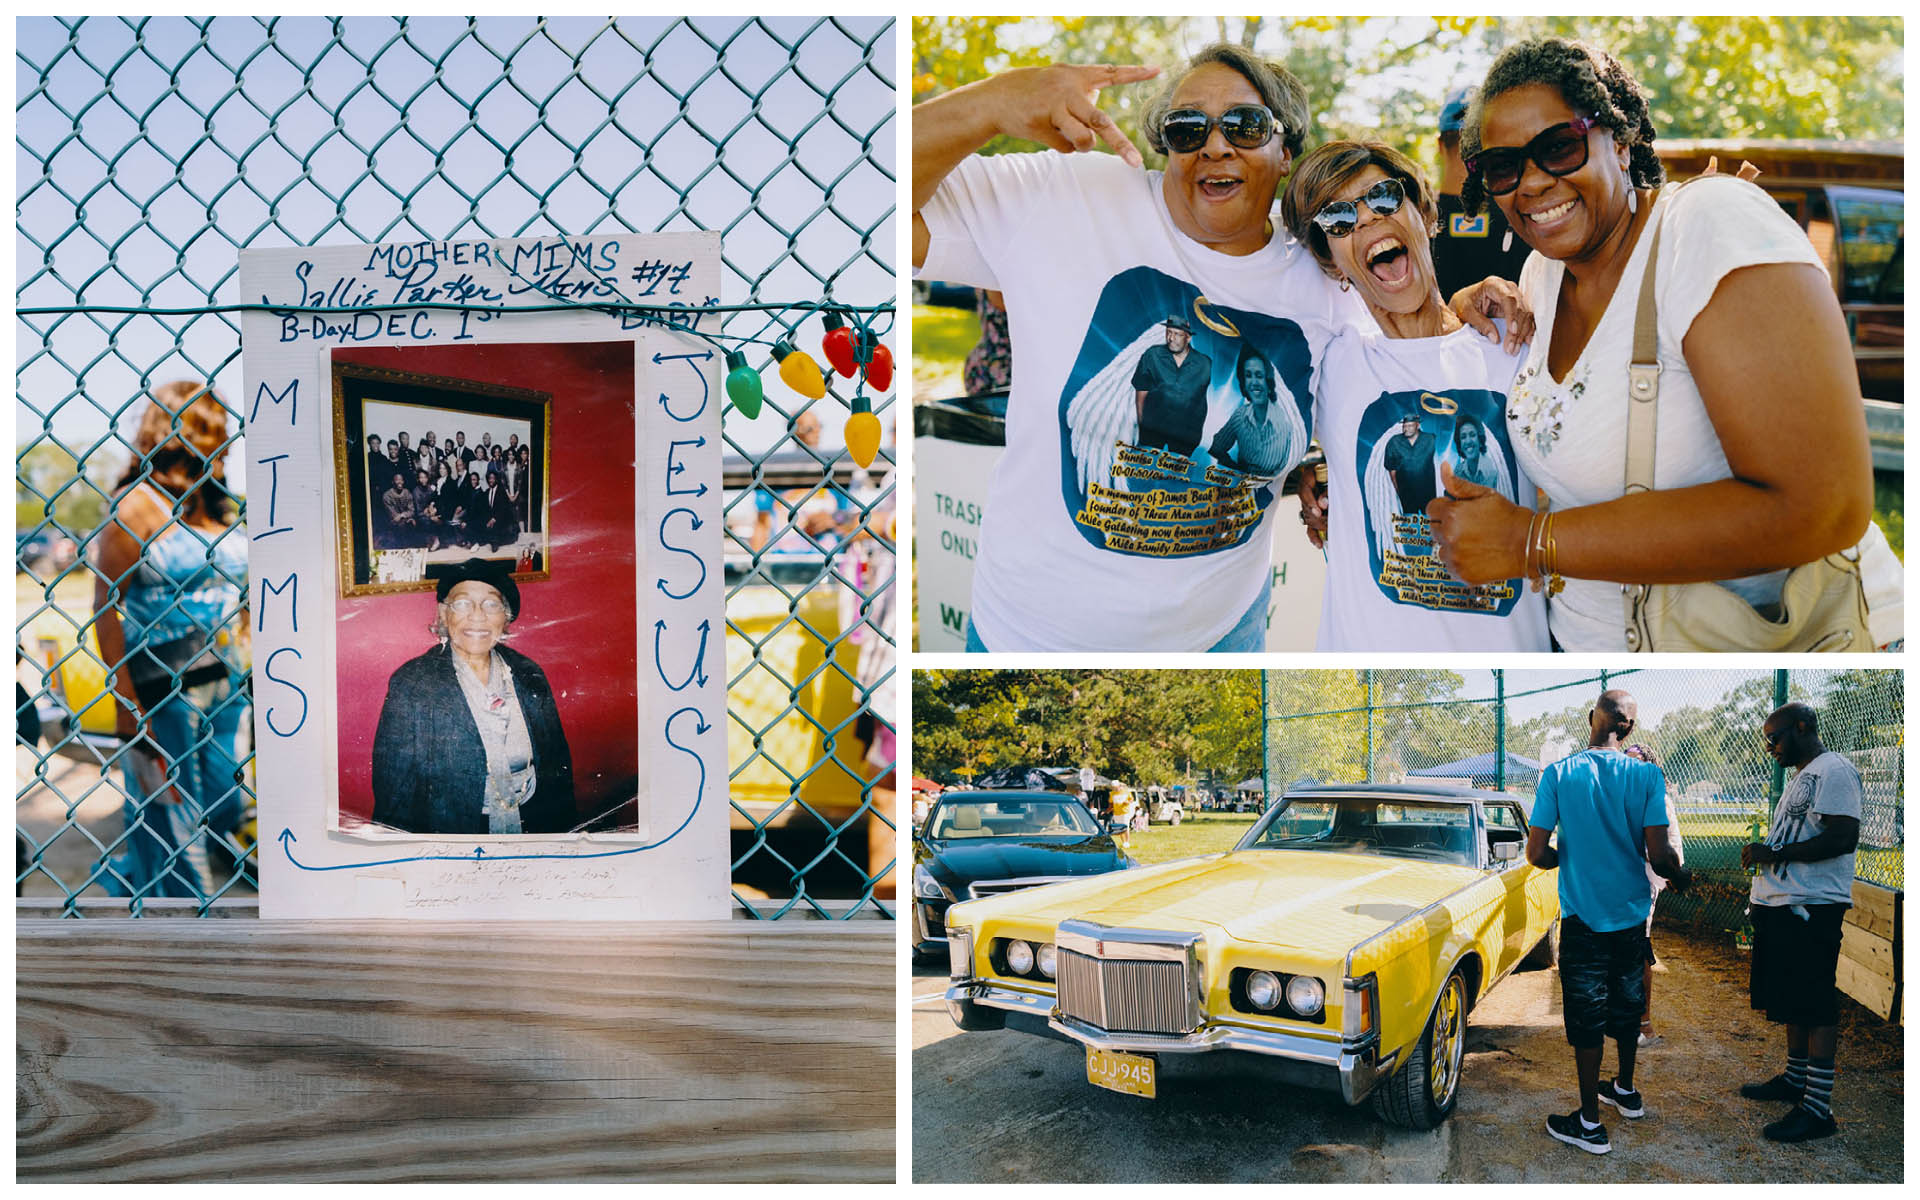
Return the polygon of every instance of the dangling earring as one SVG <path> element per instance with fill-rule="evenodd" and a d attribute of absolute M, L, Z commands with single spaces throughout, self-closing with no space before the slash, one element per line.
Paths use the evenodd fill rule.
<path fill-rule="evenodd" d="M 1637 189 L 1630 186 L 1628 197 L 1627 206 L 1630 216 L 1637 213 Z"/>
<path fill-rule="evenodd" d="M 1342 278 L 1339 282 L 1339 287 L 1343 292 L 1350 291 L 1350 285 L 1348 279 Z"/>
<path fill-rule="evenodd" d="M 1503 253 L 1510 252 L 1513 239 L 1513 231 L 1510 226 L 1503 235 L 1502 248 Z"/>

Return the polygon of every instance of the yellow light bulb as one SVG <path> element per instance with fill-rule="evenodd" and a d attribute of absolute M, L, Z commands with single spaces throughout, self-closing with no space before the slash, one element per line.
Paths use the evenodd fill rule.
<path fill-rule="evenodd" d="M 870 410 L 870 404 L 863 396 L 854 402 L 854 410 L 846 421 L 843 434 L 846 447 L 851 458 L 863 469 L 871 466 L 877 455 L 882 436 L 882 425 Z"/>
<path fill-rule="evenodd" d="M 826 386 L 823 374 L 814 360 L 785 341 L 780 341 L 774 345 L 774 355 L 779 361 L 779 373 L 783 381 L 796 392 L 810 399 L 820 399 L 826 395 Z"/>

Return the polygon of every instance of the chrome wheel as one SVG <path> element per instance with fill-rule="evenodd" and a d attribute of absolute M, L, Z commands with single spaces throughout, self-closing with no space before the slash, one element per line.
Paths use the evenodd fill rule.
<path fill-rule="evenodd" d="M 1431 1102 L 1435 1108 L 1444 1110 L 1448 1107 L 1459 1082 L 1465 1037 L 1465 1011 L 1464 984 L 1458 973 L 1449 977 L 1439 998 L 1432 1020 L 1428 1061 L 1428 1083 Z"/>

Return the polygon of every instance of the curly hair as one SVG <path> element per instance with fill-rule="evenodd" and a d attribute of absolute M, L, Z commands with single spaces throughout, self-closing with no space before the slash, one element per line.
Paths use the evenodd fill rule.
<path fill-rule="evenodd" d="M 1481 128 L 1488 103 L 1511 89 L 1538 84 L 1554 88 L 1575 112 L 1591 115 L 1612 133 L 1617 144 L 1629 147 L 1629 179 L 1635 188 L 1658 188 L 1665 180 L 1665 172 L 1653 148 L 1655 132 L 1645 95 L 1635 79 L 1615 57 L 1595 46 L 1560 38 L 1541 38 L 1512 44 L 1497 57 L 1477 95 L 1472 99 L 1462 131 L 1460 150 L 1463 160 L 1470 163 L 1482 151 Z M 1478 213 L 1488 198 L 1480 172 L 1469 170 L 1461 191 L 1462 206 L 1468 213 Z"/>
<path fill-rule="evenodd" d="M 213 486 L 196 490 L 197 499 L 215 518 L 228 523 L 238 505 L 226 489 L 224 460 L 232 444 L 228 410 L 221 396 L 207 383 L 180 379 L 153 388 L 132 440 L 133 457 L 115 487 L 121 491 L 152 471 L 165 471 L 183 465 L 198 479 L 208 479 Z"/>
<path fill-rule="evenodd" d="M 1401 183 L 1408 203 L 1421 215 L 1422 224 L 1432 230 L 1438 218 L 1437 197 L 1417 164 L 1400 151 L 1384 143 L 1334 140 L 1320 146 L 1298 161 L 1282 197 L 1282 221 L 1292 237 L 1307 247 L 1324 273 L 1338 281 L 1343 276 L 1333 262 L 1329 241 L 1313 218 L 1347 182 L 1371 164 Z"/>
<path fill-rule="evenodd" d="M 1226 65 L 1247 79 L 1279 122 L 1282 145 L 1296 158 L 1303 148 L 1305 131 L 1312 118 L 1305 86 L 1279 62 L 1268 60 L 1234 43 L 1212 43 L 1194 54 L 1180 71 L 1169 77 L 1162 89 L 1148 104 L 1142 116 L 1142 126 L 1151 149 L 1165 156 L 1168 152 L 1160 129 L 1172 105 L 1172 98 L 1181 84 L 1200 67 L 1212 64 Z"/>

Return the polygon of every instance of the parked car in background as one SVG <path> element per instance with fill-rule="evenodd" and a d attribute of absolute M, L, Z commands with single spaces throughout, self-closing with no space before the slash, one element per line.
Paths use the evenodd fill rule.
<path fill-rule="evenodd" d="M 1877 470 L 1902 470 L 1904 449 L 1904 149 L 1903 142 L 1811 139 L 1677 139 L 1656 141 L 1656 149 L 1671 178 L 1684 179 L 1704 171 L 1708 156 L 1717 156 L 1723 167 L 1748 160 L 1762 171 L 1756 181 L 1801 225 L 1826 264 L 1851 335 Z"/>
<path fill-rule="evenodd" d="M 1156 785 L 1146 788 L 1149 823 L 1179 825 L 1185 818 L 1185 810 L 1181 801 L 1170 788 Z"/>
<path fill-rule="evenodd" d="M 913 951 L 916 958 L 939 955 L 946 949 L 946 915 L 952 903 L 1016 891 L 1050 883 L 1122 870 L 1136 865 L 1083 803 L 1072 795 L 1053 791 L 949 791 L 937 799 L 924 825 L 915 832 L 913 879 Z"/>
<path fill-rule="evenodd" d="M 83 643 L 78 640 L 73 622 L 63 612 L 48 606 L 27 621 L 19 640 L 18 681 L 34 699 L 45 744 L 63 756 L 84 762 L 104 762 L 119 746 L 114 702 L 108 691 L 107 673 L 92 624 L 87 624 Z"/>
<path fill-rule="evenodd" d="M 1549 961 L 1559 912 L 1556 874 L 1525 863 L 1526 807 L 1506 793 L 1427 785 L 1356 784 L 1292 790 L 1228 852 L 957 904 L 944 914 L 950 955 L 949 1014 L 963 1031 L 1010 1029 L 1082 1043 L 1090 1084 L 1152 1098 L 1159 1055 L 1251 1055 L 1267 1059 L 1287 1083 L 1336 1091 L 1350 1105 L 1368 1098 L 1391 1123 L 1431 1129 L 1454 1111 L 1461 1079 L 1466 1022 L 1476 1001 L 1524 960 Z"/>

